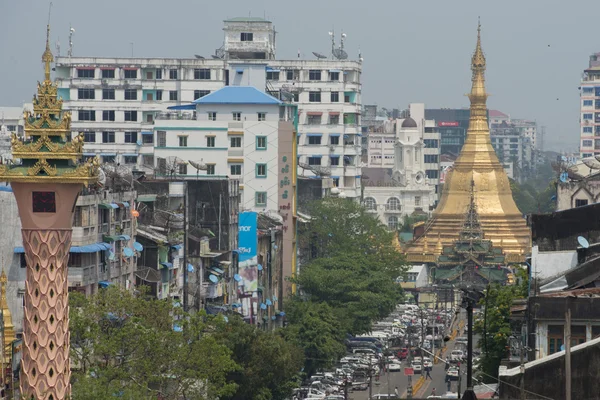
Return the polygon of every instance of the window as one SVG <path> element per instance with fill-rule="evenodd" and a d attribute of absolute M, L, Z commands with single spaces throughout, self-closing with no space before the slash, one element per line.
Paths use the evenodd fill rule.
<path fill-rule="evenodd" d="M 593 145 L 593 140 L 583 140 L 582 143 L 582 147 L 592 147 Z"/>
<path fill-rule="evenodd" d="M 338 166 L 340 163 L 340 157 L 338 156 L 331 156 L 330 159 L 330 165 L 333 166 Z"/>
<path fill-rule="evenodd" d="M 267 71 L 266 75 L 266 79 L 269 80 L 273 80 L 278 81 L 280 76 L 280 72 L 278 71 Z"/>
<path fill-rule="evenodd" d="M 426 170 L 426 176 L 430 179 L 435 179 L 439 178 L 439 171 L 437 170 Z"/>
<path fill-rule="evenodd" d="M 330 71 L 329 74 L 329 81 L 339 81 L 339 77 L 340 73 L 338 72 L 334 72 Z"/>
<path fill-rule="evenodd" d="M 309 102 L 321 102 L 321 92 L 316 91 L 313 91 L 309 92 Z"/>
<path fill-rule="evenodd" d="M 115 89 L 102 89 L 102 99 L 105 100 L 114 100 L 115 98 Z"/>
<path fill-rule="evenodd" d="M 415 196 L 414 201 L 414 205 L 417 206 L 421 206 L 421 196 Z"/>
<path fill-rule="evenodd" d="M 390 216 L 389 218 L 388 216 L 388 229 L 391 230 L 397 230 L 398 228 L 398 217 L 394 216 Z"/>
<path fill-rule="evenodd" d="M 94 121 L 96 120 L 95 115 L 95 111 L 89 110 L 82 110 L 78 112 L 78 120 L 81 121 Z"/>
<path fill-rule="evenodd" d="M 87 79 L 91 79 L 95 77 L 95 70 L 92 68 L 88 68 L 84 69 L 78 69 L 77 72 L 77 76 L 78 78 Z"/>
<path fill-rule="evenodd" d="M 124 132 L 124 142 L 127 143 L 137 143 L 137 132 L 134 131 Z"/>
<path fill-rule="evenodd" d="M 172 101 L 177 101 L 178 99 L 178 92 L 176 91 L 169 91 L 169 100 Z"/>
<path fill-rule="evenodd" d="M 308 138 L 308 144 L 311 145 L 320 145 L 321 143 L 321 136 L 319 135 L 309 135 Z"/>
<path fill-rule="evenodd" d="M 213 136 L 207 136 L 206 139 L 206 147 L 210 147 L 211 148 L 215 147 L 215 137 Z"/>
<path fill-rule="evenodd" d="M 95 99 L 95 90 L 92 88 L 79 88 L 78 91 L 78 99 L 83 100 L 91 99 Z"/>
<path fill-rule="evenodd" d="M 33 212 L 40 213 L 56 213 L 56 203 L 55 192 L 32 192 L 32 206 Z"/>
<path fill-rule="evenodd" d="M 157 131 L 157 147 L 166 147 L 166 131 Z"/>
<path fill-rule="evenodd" d="M 186 136 L 178 136 L 178 143 L 179 147 L 187 147 L 188 137 Z"/>
<path fill-rule="evenodd" d="M 137 111 L 125 111 L 124 113 L 124 117 L 125 121 L 137 121 Z"/>
<path fill-rule="evenodd" d="M 153 78 L 153 72 L 151 71 L 146 71 L 146 80 L 152 80 Z"/>
<path fill-rule="evenodd" d="M 309 70 L 309 80 L 314 81 L 320 81 L 321 79 L 321 70 Z"/>
<path fill-rule="evenodd" d="M 105 131 L 106 132 L 102 132 L 102 143 L 115 143 L 115 132 Z"/>
<path fill-rule="evenodd" d="M 143 134 L 142 137 L 142 143 L 145 144 L 152 144 L 154 143 L 153 138 L 153 134 Z"/>
<path fill-rule="evenodd" d="M 330 95 L 330 99 L 332 103 L 337 102 L 339 102 L 339 92 L 331 92 Z"/>
<path fill-rule="evenodd" d="M 115 70 L 113 69 L 103 69 L 101 75 L 103 79 L 114 79 L 115 77 Z"/>
<path fill-rule="evenodd" d="M 267 192 L 255 192 L 255 206 L 266 206 L 267 202 Z"/>
<path fill-rule="evenodd" d="M 143 155 L 142 156 L 142 165 L 149 166 L 154 166 L 154 156 L 150 154 L 145 154 Z"/>
<path fill-rule="evenodd" d="M 210 80 L 211 78 L 211 70 L 209 69 L 194 69 L 194 79 L 199 80 Z"/>
<path fill-rule="evenodd" d="M 518 143 L 519 139 L 520 138 L 510 138 L 510 142 L 513 143 Z"/>
<path fill-rule="evenodd" d="M 115 161 L 115 156 L 113 155 L 102 155 L 102 162 L 105 163 L 114 163 Z"/>
<path fill-rule="evenodd" d="M 126 155 L 122 157 L 125 164 L 136 164 L 137 162 L 137 156 L 134 156 Z"/>
<path fill-rule="evenodd" d="M 395 197 L 392 197 L 388 199 L 386 206 L 386 210 L 389 211 L 399 211 L 400 209 L 400 201 L 399 199 Z"/>
<path fill-rule="evenodd" d="M 195 90 L 194 93 L 194 100 L 196 100 L 205 96 L 209 94 L 210 94 L 210 90 Z"/>
<path fill-rule="evenodd" d="M 321 123 L 321 119 L 322 119 L 321 115 L 307 115 L 307 124 L 310 125 L 320 125 Z"/>
<path fill-rule="evenodd" d="M 564 329 L 562 325 L 548 325 L 548 355 L 561 351 L 561 348 L 563 344 L 564 336 Z"/>
<path fill-rule="evenodd" d="M 208 120 L 211 121 L 216 121 L 217 119 L 217 113 L 215 112 L 208 112 Z"/>
<path fill-rule="evenodd" d="M 593 128 L 591 127 L 583 127 L 583 133 L 593 133 Z"/>
<path fill-rule="evenodd" d="M 183 175 L 187 175 L 187 164 L 183 163 L 179 164 L 178 165 L 178 174 Z"/>
<path fill-rule="evenodd" d="M 156 90 L 156 100 L 158 101 L 162 101 L 162 92 L 164 91 L 160 90 Z"/>
<path fill-rule="evenodd" d="M 311 156 L 309 156 L 307 160 L 308 160 L 308 164 L 312 166 L 313 165 L 320 166 L 321 164 L 321 157 Z"/>
<path fill-rule="evenodd" d="M 160 80 L 162 79 L 162 69 L 156 69 L 155 74 L 155 79 Z"/>
<path fill-rule="evenodd" d="M 178 73 L 177 69 L 172 69 L 170 70 L 169 71 L 169 79 L 175 80 L 178 79 Z"/>
<path fill-rule="evenodd" d="M 125 89 L 124 94 L 124 99 L 127 100 L 137 100 L 137 90 L 135 89 Z"/>
<path fill-rule="evenodd" d="M 330 113 L 329 118 L 329 125 L 338 125 L 340 120 L 339 119 L 339 115 L 331 115 Z"/>
<path fill-rule="evenodd" d="M 230 139 L 230 147 L 235 148 L 241 148 L 242 138 L 239 136 L 232 136 Z"/>
<path fill-rule="evenodd" d="M 439 146 L 439 141 L 436 139 L 424 139 L 424 143 L 426 148 L 438 148 Z"/>
<path fill-rule="evenodd" d="M 242 165 L 240 164 L 233 164 L 231 165 L 230 166 L 230 175 L 234 176 L 238 176 L 241 175 L 242 167 Z"/>
<path fill-rule="evenodd" d="M 329 137 L 331 146 L 332 145 L 339 145 L 339 136 L 334 136 L 330 135 Z"/>
<path fill-rule="evenodd" d="M 239 112 L 233 112 L 232 115 L 234 121 L 241 121 L 241 113 Z"/>
<path fill-rule="evenodd" d="M 583 105 L 584 107 L 589 106 L 593 106 L 593 100 L 583 100 Z"/>
<path fill-rule="evenodd" d="M 96 141 L 96 136 L 95 132 L 84 132 L 84 142 L 89 143 L 95 143 Z"/>
<path fill-rule="evenodd" d="M 377 208 L 376 200 L 374 198 L 368 197 L 364 199 L 364 206 L 366 210 L 375 211 Z"/>
<path fill-rule="evenodd" d="M 251 33 L 242 32 L 240 35 L 240 40 L 243 41 L 253 41 L 253 33 L 249 32 Z"/>
<path fill-rule="evenodd" d="M 583 93 L 585 93 L 589 94 L 594 93 L 594 88 L 592 87 L 583 87 Z"/>
<path fill-rule="evenodd" d="M 265 121 L 266 119 L 266 113 L 262 112 L 258 112 L 260 113 L 257 113 L 258 119 L 258 121 Z"/>
<path fill-rule="evenodd" d="M 298 79 L 299 74 L 298 70 L 287 70 L 286 73 L 286 79 L 289 81 L 293 80 Z"/>
<path fill-rule="evenodd" d="M 588 205 L 588 200 L 586 199 L 576 199 L 575 202 L 575 207 L 580 207 Z"/>
<path fill-rule="evenodd" d="M 424 155 L 424 162 L 427 163 L 437 163 L 438 161 L 438 155 L 433 155 L 428 154 Z M 417 154 L 416 152 L 415 154 Z"/>
<path fill-rule="evenodd" d="M 256 149 L 259 150 L 266 150 L 267 148 L 267 137 L 265 136 L 257 136 L 256 139 Z"/>
<path fill-rule="evenodd" d="M 593 118 L 593 114 L 591 113 L 584 113 L 583 115 L 583 119 L 586 120 L 592 120 Z"/>
<path fill-rule="evenodd" d="M 103 121 L 115 121 L 115 111 L 113 110 L 104 110 L 103 113 Z"/>
<path fill-rule="evenodd" d="M 125 69 L 124 72 L 124 78 L 127 79 L 137 79 L 137 69 Z"/>
<path fill-rule="evenodd" d="M 215 175 L 215 164 L 208 164 L 206 165 L 207 169 L 207 175 Z"/>
<path fill-rule="evenodd" d="M 267 164 L 258 164 L 257 162 L 255 171 L 256 173 L 256 177 L 259 178 L 266 178 L 267 174 Z"/>

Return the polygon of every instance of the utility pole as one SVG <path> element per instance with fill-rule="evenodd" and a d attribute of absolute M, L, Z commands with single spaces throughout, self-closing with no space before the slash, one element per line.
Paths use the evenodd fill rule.
<path fill-rule="evenodd" d="M 221 250 L 221 234 L 222 208 L 222 192 L 220 192 L 219 195 L 219 209 L 218 228 L 218 249 Z"/>
<path fill-rule="evenodd" d="M 525 375 L 524 358 L 524 354 L 525 348 L 522 342 L 521 341 L 520 350 L 520 369 L 521 373 L 520 390 L 520 400 L 526 400 L 525 393 Z"/>
<path fill-rule="evenodd" d="M 373 373 L 372 368 L 372 364 L 371 355 L 369 355 L 369 364 L 368 368 L 369 374 L 369 396 L 368 400 L 372 400 L 372 377 Z"/>
<path fill-rule="evenodd" d="M 188 186 L 187 181 L 184 181 L 183 215 L 184 236 L 183 241 L 184 250 L 183 259 L 184 266 L 183 271 L 183 308 L 184 312 L 188 312 L 188 250 L 189 252 L 188 245 Z"/>
<path fill-rule="evenodd" d="M 565 400 L 571 400 L 571 314 L 569 297 L 567 297 L 566 302 L 567 308 L 565 316 L 565 343 L 565 389 L 566 391 L 565 396 Z"/>

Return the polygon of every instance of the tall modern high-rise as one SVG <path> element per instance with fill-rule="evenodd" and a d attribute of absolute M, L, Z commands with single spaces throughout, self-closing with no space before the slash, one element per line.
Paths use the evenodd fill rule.
<path fill-rule="evenodd" d="M 447 175 L 440 202 L 431 219 L 426 226 L 424 234 L 415 239 L 407 251 L 407 261 L 436 263 L 444 246 L 451 246 L 458 238 L 470 206 L 474 201 L 485 238 L 493 242 L 494 247 L 499 247 L 506 256 L 507 262 L 522 262 L 531 248 L 530 231 L 521 213 L 514 202 L 508 178 L 491 144 L 486 105 L 488 94 L 486 93 L 484 76 L 486 61 L 481 46 L 479 27 L 476 49 L 472 57 L 472 89 L 468 96 L 470 100 L 470 119 L 465 142 L 451 172 Z"/>
<path fill-rule="evenodd" d="M 580 156 L 585 158 L 600 154 L 600 53 L 595 53 L 590 56 L 588 68 L 584 70 L 580 88 Z"/>
<path fill-rule="evenodd" d="M 141 146 L 160 145 L 153 133 L 154 126 L 164 126 L 164 119 L 195 119 L 192 112 L 168 112 L 166 108 L 189 103 L 227 86 L 252 86 L 298 108 L 298 163 L 304 167 L 302 175 L 311 176 L 319 173 L 332 177 L 335 184 L 343 190 L 347 197 L 359 197 L 361 177 L 360 143 L 361 87 L 362 61 L 350 59 L 344 48 L 345 35 L 331 37 L 332 53 L 326 56 L 316 53 L 315 59 L 295 58 L 287 60 L 276 60 L 274 27 L 272 22 L 256 17 L 243 17 L 224 20 L 224 43 L 213 56 L 175 59 L 157 58 L 135 58 L 57 57 L 56 74 L 59 84 L 59 96 L 64 100 L 66 109 L 73 111 L 73 131 L 83 132 L 88 155 L 99 155 L 103 162 L 117 162 L 135 167 L 142 167 L 144 157 L 139 157 Z M 216 115 L 216 123 L 238 122 L 238 113 Z M 211 149 L 197 148 L 197 159 L 203 158 L 202 153 Z M 325 31 L 324 42 L 329 37 Z"/>
<path fill-rule="evenodd" d="M 98 175 L 98 159 L 92 159 L 82 162 L 83 136 L 78 136 L 71 140 L 71 114 L 62 110 L 62 100 L 57 97 L 57 87 L 50 78 L 53 55 L 50 50 L 48 25 L 46 47 L 41 60 L 45 63 L 45 80 L 38 84 L 38 92 L 33 101 L 33 110 L 25 113 L 24 139 L 13 133 L 11 143 L 14 163 L 0 165 L 0 181 L 10 182 L 17 201 L 22 227 L 23 242 L 27 269 L 25 282 L 22 367 L 20 378 L 21 395 L 27 399 L 45 399 L 62 400 L 70 397 L 69 322 L 67 263 L 71 241 L 73 212 L 77 198 L 83 186 L 95 182 Z"/>

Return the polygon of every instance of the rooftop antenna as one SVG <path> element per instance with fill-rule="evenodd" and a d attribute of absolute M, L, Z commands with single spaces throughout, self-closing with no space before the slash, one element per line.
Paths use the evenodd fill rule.
<path fill-rule="evenodd" d="M 298 59 L 300 59 L 301 55 L 300 49 L 298 49 L 297 55 Z"/>
<path fill-rule="evenodd" d="M 347 36 L 344 32 L 343 34 L 342 32 L 340 42 L 340 46 L 339 48 L 335 48 L 334 42 L 332 40 L 332 51 L 333 57 L 334 57 L 339 60 L 344 60 L 348 58 L 348 54 L 347 53 L 344 49 L 344 41 Z"/>
<path fill-rule="evenodd" d="M 333 28 L 332 30 L 327 33 L 330 35 L 332 44 L 331 43 L 332 49 L 332 54 L 334 53 L 335 49 L 335 33 Z"/>
<path fill-rule="evenodd" d="M 363 59 L 361 49 L 359 48 L 358 58 L 361 63 L 363 62 Z"/>
<path fill-rule="evenodd" d="M 68 57 L 72 57 L 73 53 L 73 43 L 72 38 L 75 31 L 75 30 L 70 24 L 69 43 Z"/>

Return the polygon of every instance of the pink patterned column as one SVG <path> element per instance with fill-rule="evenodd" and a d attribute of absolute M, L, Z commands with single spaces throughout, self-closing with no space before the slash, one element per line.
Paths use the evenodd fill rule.
<path fill-rule="evenodd" d="M 70 377 L 69 352 L 70 348 L 67 264 L 71 242 L 71 229 L 42 230 L 22 229 L 23 242 L 27 267 L 26 274 L 24 319 L 23 323 L 24 335 L 24 348 L 22 362 L 22 370 L 20 383 L 21 393 L 24 399 L 62 400 L 70 396 Z"/>

